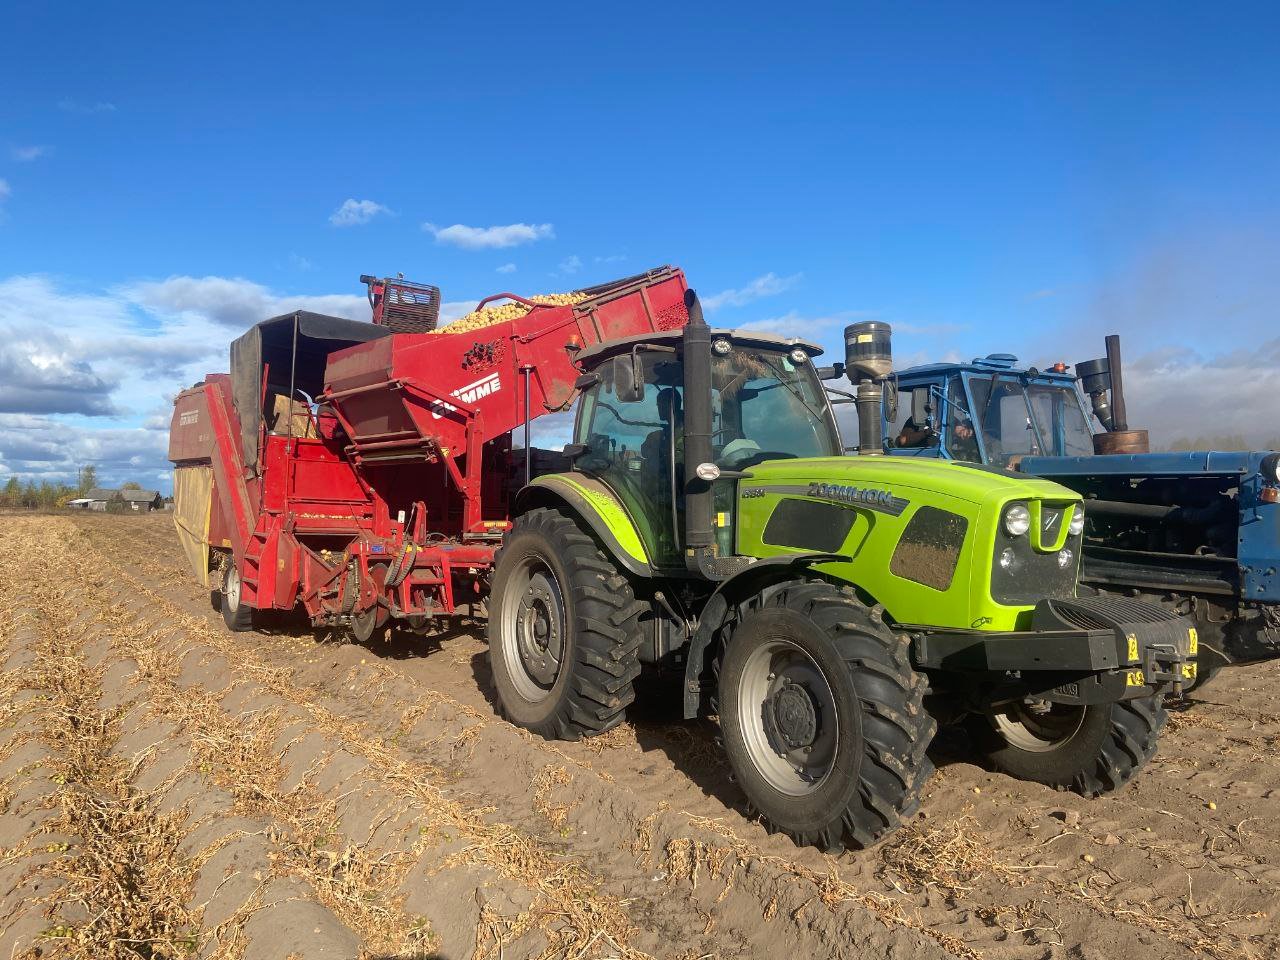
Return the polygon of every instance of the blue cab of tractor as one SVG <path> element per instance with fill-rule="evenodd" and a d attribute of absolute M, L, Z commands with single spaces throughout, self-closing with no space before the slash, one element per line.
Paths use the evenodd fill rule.
<path fill-rule="evenodd" d="M 1046 477 L 1078 491 L 1085 497 L 1085 540 L 1080 589 L 1160 601 L 1196 621 L 1201 643 L 1197 682 L 1203 683 L 1225 665 L 1280 658 L 1280 453 L 1271 450 L 1150 452 L 1147 431 L 1129 428 L 1125 403 L 1119 337 L 1110 336 L 1105 357 L 1070 365 L 1059 362 L 1044 370 L 1022 365 L 1014 355 L 997 353 L 963 362 L 925 364 L 879 376 L 880 410 L 874 430 L 860 431 L 860 446 L 879 445 L 859 452 L 931 457 Z"/>

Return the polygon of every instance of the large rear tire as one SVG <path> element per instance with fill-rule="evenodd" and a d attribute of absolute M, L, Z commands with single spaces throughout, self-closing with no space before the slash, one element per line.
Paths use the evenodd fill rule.
<path fill-rule="evenodd" d="M 245 632 L 253 629 L 253 610 L 242 601 L 241 581 L 236 564 L 232 559 L 225 569 L 220 600 L 220 606 L 224 621 L 228 628 L 235 632 Z"/>
<path fill-rule="evenodd" d="M 577 522 L 556 509 L 536 509 L 516 519 L 496 562 L 491 593 L 488 632 L 490 665 L 500 707 L 508 720 L 549 739 L 575 740 L 607 731 L 619 723 L 634 696 L 633 682 L 641 671 L 637 652 L 642 639 L 638 621 L 644 607 L 636 600 L 631 585 Z"/>
<path fill-rule="evenodd" d="M 991 714 L 971 717 L 968 725 L 972 741 L 994 769 L 1020 779 L 1069 790 L 1091 798 L 1122 788 L 1155 755 L 1159 738 L 1168 718 L 1161 695 L 1138 699 L 1078 707 L 1059 705 L 1010 704 Z"/>
<path fill-rule="evenodd" d="M 753 811 L 759 814 L 769 829 L 783 831 L 799 843 L 830 851 L 871 846 L 917 810 L 922 789 L 933 768 L 926 751 L 937 726 L 921 703 L 927 684 L 911 667 L 908 638 L 894 634 L 874 612 L 849 593 L 823 581 L 790 584 L 741 617 L 723 653 L 718 680 L 718 709 L 728 759 Z"/>

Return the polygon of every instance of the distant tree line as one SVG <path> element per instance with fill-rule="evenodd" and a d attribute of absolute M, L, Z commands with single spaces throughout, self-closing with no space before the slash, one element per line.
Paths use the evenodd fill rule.
<path fill-rule="evenodd" d="M 78 482 L 74 485 L 43 480 L 37 482 L 33 480 L 22 481 L 16 476 L 10 476 L 0 489 L 0 507 L 11 509 L 25 509 L 30 510 L 53 509 L 65 506 L 69 501 L 84 496 L 97 485 L 96 468 L 89 466 L 81 470 Z M 131 481 L 122 484 L 120 489 L 142 489 L 139 483 Z M 118 504 L 108 503 L 108 510 L 116 509 L 123 510 L 127 508 L 122 499 Z"/>
<path fill-rule="evenodd" d="M 1179 438 L 1168 443 L 1167 447 L 1168 451 L 1235 451 L 1280 450 L 1280 435 L 1265 442 L 1254 443 L 1247 440 L 1242 434 L 1225 434 L 1214 436 L 1203 436 L 1188 438 Z"/>

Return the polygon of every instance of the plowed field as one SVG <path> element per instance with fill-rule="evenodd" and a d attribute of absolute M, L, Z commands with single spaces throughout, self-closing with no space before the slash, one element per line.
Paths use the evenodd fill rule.
<path fill-rule="evenodd" d="M 767 833 L 743 816 L 742 798 L 717 754 L 714 725 L 640 718 L 602 738 L 571 745 L 535 740 L 499 719 L 491 702 L 480 624 L 425 639 L 398 635 L 361 647 L 331 643 L 301 626 L 232 635 L 190 577 L 167 517 L 8 516 L 0 527 L 0 957 L 451 958 L 992 958 L 1259 958 L 1280 956 L 1280 663 L 1232 670 L 1175 711 L 1155 762 L 1126 790 L 1095 802 L 999 776 L 972 765 L 963 737 L 943 734 L 932 751 L 937 768 L 917 819 L 876 849 L 830 857 Z"/>

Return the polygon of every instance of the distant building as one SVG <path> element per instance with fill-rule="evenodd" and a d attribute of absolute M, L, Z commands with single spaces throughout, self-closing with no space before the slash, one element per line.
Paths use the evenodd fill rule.
<path fill-rule="evenodd" d="M 164 509 L 164 500 L 158 491 L 153 491 L 133 489 L 124 489 L 119 492 L 124 501 L 135 511 L 144 512 Z"/>
<path fill-rule="evenodd" d="M 159 492 L 135 489 L 118 489 L 94 488 L 87 492 L 84 497 L 70 501 L 67 505 L 73 508 L 97 511 L 106 511 L 112 503 L 116 504 L 115 509 L 145 512 L 163 509 L 164 501 Z"/>

